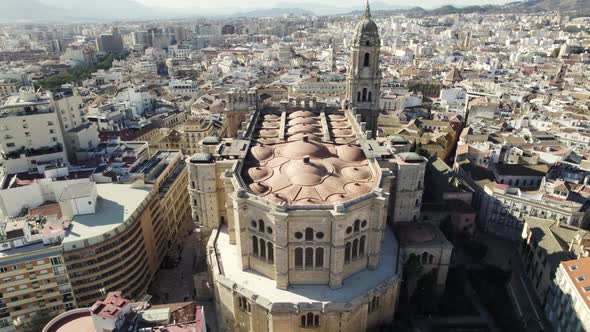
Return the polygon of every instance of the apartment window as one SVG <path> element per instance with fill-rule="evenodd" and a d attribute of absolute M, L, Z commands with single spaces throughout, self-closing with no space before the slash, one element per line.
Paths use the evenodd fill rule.
<path fill-rule="evenodd" d="M 4 273 L 8 271 L 9 270 L 5 267 L 0 267 L 0 273 Z"/>
<path fill-rule="evenodd" d="M 21 284 L 23 285 L 19 285 L 19 289 L 21 290 L 26 289 L 29 287 L 25 284 Z"/>
<path fill-rule="evenodd" d="M 36 260 L 36 265 L 41 265 L 45 264 L 45 260 L 38 260 L 37 262 Z"/>
<path fill-rule="evenodd" d="M 57 142 L 57 137 L 53 137 L 51 138 L 52 142 Z"/>
<path fill-rule="evenodd" d="M 24 276 L 22 275 L 17 275 L 15 278 L 15 280 L 20 280 L 24 279 Z"/>
<path fill-rule="evenodd" d="M 32 136 L 31 135 L 31 133 L 29 132 L 25 132 L 25 136 L 28 137 Z"/>
<path fill-rule="evenodd" d="M 49 126 L 51 126 L 55 124 L 51 121 L 48 121 L 47 124 Z"/>
<path fill-rule="evenodd" d="M 50 257 L 51 264 L 54 265 L 60 265 L 61 263 L 61 261 L 59 257 L 52 257 L 51 259 Z"/>
<path fill-rule="evenodd" d="M 15 147 L 15 143 L 11 142 L 10 143 L 6 143 L 6 146 L 10 148 L 13 147 Z"/>
<path fill-rule="evenodd" d="M 570 270 L 574 271 L 578 269 L 578 266 L 576 265 L 572 265 L 570 268 Z"/>
<path fill-rule="evenodd" d="M 15 272 L 17 270 L 20 268 L 16 265 L 13 265 L 12 268 Z"/>
<path fill-rule="evenodd" d="M 50 134 L 54 134 L 55 132 L 55 130 L 54 129 L 50 129 L 49 132 Z"/>
<path fill-rule="evenodd" d="M 24 129 L 30 128 L 29 127 L 27 123 L 23 123 L 22 126 Z"/>
<path fill-rule="evenodd" d="M 579 276 L 576 278 L 578 282 L 581 282 L 586 280 L 586 277 L 584 276 Z"/>

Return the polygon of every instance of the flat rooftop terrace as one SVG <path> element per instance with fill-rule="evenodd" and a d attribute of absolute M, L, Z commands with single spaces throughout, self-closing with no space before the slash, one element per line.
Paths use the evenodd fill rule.
<path fill-rule="evenodd" d="M 63 243 L 67 251 L 67 246 L 73 242 L 87 240 L 98 236 L 103 241 L 102 235 L 113 230 L 119 226 L 132 215 L 151 192 L 151 187 L 146 185 L 146 188 L 134 188 L 129 184 L 106 183 L 108 184 L 96 184 L 98 197 L 94 214 L 80 215 L 74 217 L 72 223 L 71 229 L 67 232 Z"/>
<path fill-rule="evenodd" d="M 269 301 L 273 304 L 288 303 L 332 303 L 346 305 L 355 299 L 367 294 L 371 290 L 389 281 L 401 278 L 401 263 L 398 267 L 398 242 L 391 228 L 386 228 L 380 256 L 380 260 L 377 269 L 373 270 L 366 269 L 356 273 L 345 279 L 341 288 L 333 289 L 326 285 L 290 285 L 287 290 L 276 288 L 274 280 L 252 270 L 242 271 L 239 267 L 237 247 L 229 243 L 229 235 L 226 228 L 221 228 L 217 242 L 217 250 L 221 258 L 220 262 L 223 268 L 224 276 L 230 280 L 232 284 L 236 284 Z"/>

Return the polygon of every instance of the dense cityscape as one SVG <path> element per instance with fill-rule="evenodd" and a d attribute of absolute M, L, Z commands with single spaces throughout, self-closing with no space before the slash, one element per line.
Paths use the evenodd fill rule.
<path fill-rule="evenodd" d="M 540 7 L 548 1 L 472 7 L 410 8 L 376 10 L 360 1 L 349 14 L 315 15 L 312 8 L 273 9 L 241 15 L 100 20 L 54 18 L 57 9 L 47 10 L 48 18 L 0 17 L 0 332 L 60 332 L 351 331 L 590 331 L 590 17 L 574 7 Z M 14 5 L 0 4 L 16 14 Z"/>

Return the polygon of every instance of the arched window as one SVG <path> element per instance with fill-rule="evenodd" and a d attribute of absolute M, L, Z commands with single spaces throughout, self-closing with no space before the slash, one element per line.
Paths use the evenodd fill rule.
<path fill-rule="evenodd" d="M 358 239 L 354 239 L 353 241 L 352 248 L 352 257 L 353 259 L 357 258 L 358 254 Z"/>
<path fill-rule="evenodd" d="M 295 255 L 295 267 L 297 268 L 301 268 L 303 265 L 303 249 L 301 248 L 295 248 L 294 257 Z"/>
<path fill-rule="evenodd" d="M 319 319 L 319 315 L 314 315 L 314 327 L 318 327 L 320 326 Z"/>
<path fill-rule="evenodd" d="M 368 101 L 371 102 L 372 98 L 372 94 L 369 90 L 368 95 Z"/>
<path fill-rule="evenodd" d="M 313 239 L 313 234 L 314 232 L 312 228 L 306 228 L 305 231 L 305 240 L 308 241 L 312 241 Z"/>
<path fill-rule="evenodd" d="M 361 100 L 361 93 L 362 92 L 358 91 L 357 96 L 357 101 L 360 102 Z"/>
<path fill-rule="evenodd" d="M 370 46 L 370 42 L 368 39 L 366 42 L 366 46 Z"/>
<path fill-rule="evenodd" d="M 358 232 L 360 228 L 360 219 L 359 221 L 358 219 L 354 221 L 354 232 Z"/>
<path fill-rule="evenodd" d="M 274 261 L 274 251 L 273 244 L 270 242 L 268 242 L 267 245 L 267 259 L 269 263 L 273 263 Z"/>
<path fill-rule="evenodd" d="M 367 89 L 365 88 L 363 88 L 362 93 L 362 101 L 365 102 L 367 98 Z"/>
<path fill-rule="evenodd" d="M 315 254 L 315 267 L 318 268 L 322 268 L 323 266 L 324 254 L 324 252 L 323 248 L 317 248 Z"/>
<path fill-rule="evenodd" d="M 350 262 L 351 256 L 351 243 L 349 242 L 347 242 L 345 246 L 345 263 Z"/>
<path fill-rule="evenodd" d="M 422 264 L 426 264 L 427 262 L 428 257 L 428 253 L 426 252 L 425 251 L 422 255 L 421 262 Z"/>
<path fill-rule="evenodd" d="M 258 230 L 261 232 L 264 232 L 265 226 L 265 224 L 263 220 L 259 220 L 258 226 Z"/>
<path fill-rule="evenodd" d="M 365 242 L 366 238 L 363 234 L 363 236 L 361 236 L 359 244 L 359 255 L 364 255 L 365 251 Z"/>
<path fill-rule="evenodd" d="M 312 268 L 313 266 L 314 251 L 313 248 L 306 248 L 305 251 L 305 267 L 308 268 Z"/>
<path fill-rule="evenodd" d="M 307 326 L 311 326 L 313 325 L 314 317 L 313 313 L 308 313 L 307 316 Z"/>
<path fill-rule="evenodd" d="M 301 317 L 301 327 L 306 327 L 306 317 L 307 316 L 303 315 Z"/>
<path fill-rule="evenodd" d="M 428 262 L 429 264 L 433 264 L 434 256 L 433 255 L 429 255 L 429 259 Z"/>
<path fill-rule="evenodd" d="M 369 53 L 365 53 L 364 56 L 364 64 L 363 62 L 364 67 L 368 67 L 370 64 L 370 55 Z"/>
<path fill-rule="evenodd" d="M 255 236 L 253 236 L 252 239 L 252 246 L 253 254 L 254 256 L 258 256 L 258 238 Z"/>
<path fill-rule="evenodd" d="M 259 239 L 259 243 L 260 257 L 264 259 L 266 258 L 266 244 L 264 240 L 263 239 Z"/>

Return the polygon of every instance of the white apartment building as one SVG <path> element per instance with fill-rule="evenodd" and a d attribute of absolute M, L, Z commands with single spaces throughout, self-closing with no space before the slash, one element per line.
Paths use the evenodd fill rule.
<path fill-rule="evenodd" d="M 0 106 L 0 161 L 3 173 L 6 174 L 32 171 L 37 172 L 42 172 L 47 168 L 62 166 L 67 162 L 67 156 L 64 146 L 63 134 L 60 125 L 60 119 L 51 101 L 50 96 L 41 96 L 28 91 L 21 91 L 19 95 L 10 97 L 3 106 Z"/>
<path fill-rule="evenodd" d="M 579 258 L 579 259 L 562 262 L 557 270 L 554 281 L 550 291 L 549 298 L 545 306 L 545 311 L 556 332 L 563 332 L 567 331 L 575 332 L 590 331 L 590 257 Z"/>

